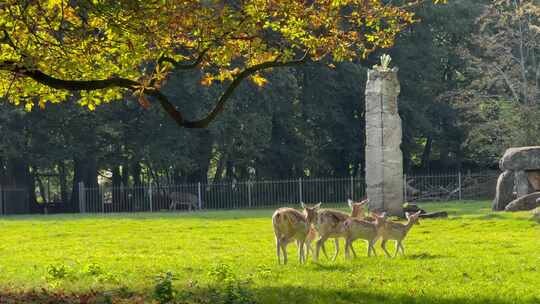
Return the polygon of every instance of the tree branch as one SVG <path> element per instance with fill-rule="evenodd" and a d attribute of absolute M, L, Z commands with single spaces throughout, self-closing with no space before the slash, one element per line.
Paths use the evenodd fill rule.
<path fill-rule="evenodd" d="M 210 122 L 214 120 L 217 116 L 219 114 L 224 110 L 224 106 L 227 100 L 230 98 L 234 91 L 240 84 L 243 80 L 256 72 L 271 68 L 276 67 L 292 66 L 301 64 L 306 62 L 308 58 L 308 53 L 306 52 L 300 59 L 289 61 L 284 62 L 280 62 L 276 60 L 255 65 L 248 68 L 237 74 L 231 83 L 227 87 L 218 100 L 217 104 L 209 114 L 205 118 L 195 121 L 186 122 L 185 127 L 190 128 L 204 128 L 208 126 Z"/>
<path fill-rule="evenodd" d="M 209 49 L 207 48 L 206 47 L 192 63 L 184 64 L 186 63 L 181 63 L 170 57 L 165 56 L 161 56 L 158 60 L 158 65 L 159 65 L 164 62 L 166 62 L 171 63 L 174 67 L 174 68 L 182 70 L 192 69 L 196 67 L 201 63 Z"/>
<path fill-rule="evenodd" d="M 142 93 L 158 100 L 161 106 L 174 121 L 180 126 L 187 128 L 205 128 L 223 111 L 226 102 L 243 80 L 251 75 L 263 70 L 275 67 L 280 67 L 297 65 L 306 62 L 308 58 L 307 51 L 302 57 L 296 60 L 281 62 L 277 60 L 262 63 L 249 67 L 237 74 L 219 98 L 215 106 L 209 114 L 203 119 L 191 121 L 184 119 L 182 114 L 159 89 L 151 87 L 143 88 Z M 8 71 L 17 75 L 28 77 L 41 84 L 55 89 L 71 91 L 90 91 L 118 87 L 136 91 L 141 89 L 140 83 L 126 78 L 115 77 L 99 80 L 62 80 L 46 74 L 37 69 L 30 69 L 14 61 L 2 61 L 0 64 L 0 70 Z M 204 55 L 202 53 L 192 65 L 201 60 Z"/>

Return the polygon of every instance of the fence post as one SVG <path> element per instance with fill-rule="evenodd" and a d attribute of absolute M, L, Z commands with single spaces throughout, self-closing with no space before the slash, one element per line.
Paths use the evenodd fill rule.
<path fill-rule="evenodd" d="M 298 183 L 299 181 L 299 198 L 300 202 L 303 202 L 302 189 L 302 178 L 299 178 Z"/>
<path fill-rule="evenodd" d="M 459 171 L 458 174 L 458 183 L 459 191 L 458 189 L 459 197 L 460 202 L 462 199 L 462 182 L 461 171 Z"/>
<path fill-rule="evenodd" d="M 150 212 L 153 212 L 153 197 L 152 188 L 152 184 L 150 183 L 148 188 L 149 202 Z"/>
<path fill-rule="evenodd" d="M 351 186 L 350 195 L 351 195 L 350 199 L 354 201 L 354 177 L 352 174 L 350 177 L 350 188 Z"/>
<path fill-rule="evenodd" d="M 248 190 L 248 204 L 249 208 L 252 208 L 252 204 L 251 189 L 251 183 L 252 185 L 251 181 L 249 181 L 247 182 Z"/>
<path fill-rule="evenodd" d="M 86 213 L 86 204 L 85 200 L 86 196 L 84 182 L 79 182 L 78 187 L 79 185 L 79 212 L 82 213 Z"/>
<path fill-rule="evenodd" d="M 4 215 L 4 201 L 3 196 L 4 198 L 3 189 L 1 185 L 0 184 L 0 215 Z"/>
<path fill-rule="evenodd" d="M 407 185 L 408 187 L 407 180 L 407 174 L 404 174 L 403 177 L 403 181 L 404 197 L 404 201 L 406 202 L 408 201 L 407 196 Z"/>
<path fill-rule="evenodd" d="M 201 188 L 201 184 L 202 183 L 198 182 L 198 209 L 201 210 L 202 210 L 202 201 Z"/>
<path fill-rule="evenodd" d="M 105 214 L 105 194 L 104 187 L 105 186 L 101 185 L 99 186 L 98 187 L 98 193 L 101 201 L 102 213 Z"/>

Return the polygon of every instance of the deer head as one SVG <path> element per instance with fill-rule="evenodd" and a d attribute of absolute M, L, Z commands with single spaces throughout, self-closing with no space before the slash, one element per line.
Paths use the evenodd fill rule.
<path fill-rule="evenodd" d="M 406 211 L 405 215 L 407 219 L 411 225 L 414 224 L 420 225 L 419 219 L 419 217 L 421 213 L 421 211 L 419 211 L 417 212 L 412 214 L 407 212 Z"/>
<path fill-rule="evenodd" d="M 307 220 L 310 224 L 315 222 L 317 218 L 317 213 L 320 207 L 321 203 L 319 203 L 311 207 L 308 206 L 301 202 L 301 206 L 303 209 L 304 215 L 305 215 Z"/>
<path fill-rule="evenodd" d="M 363 217 L 363 210 L 364 206 L 370 201 L 368 199 L 358 202 L 354 202 L 352 199 L 348 199 L 348 204 L 352 211 L 351 214 L 352 217 Z"/>

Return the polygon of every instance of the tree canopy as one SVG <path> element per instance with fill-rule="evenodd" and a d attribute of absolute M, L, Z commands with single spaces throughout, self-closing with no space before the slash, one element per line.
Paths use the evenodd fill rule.
<path fill-rule="evenodd" d="M 68 99 L 74 91 L 79 103 L 92 111 L 102 103 L 121 99 L 127 91 L 136 96 L 143 107 L 149 107 L 148 96 L 157 101 L 179 126 L 191 128 L 205 128 L 223 109 L 225 103 L 243 79 L 249 78 L 260 86 L 267 81 L 260 72 L 266 69 L 328 59 L 343 61 L 364 57 L 375 50 L 392 46 L 398 33 L 415 21 L 415 15 L 409 8 L 425 1 L 404 1 L 402 6 L 379 0 L 338 0 L 290 1 L 253 0 L 239 1 L 209 0 L 144 0 L 124 1 L 102 0 L 50 0 L 46 1 L 8 0 L 0 3 L 0 94 L 16 105 L 24 105 L 28 111 L 36 105 L 43 108 L 49 103 L 59 103 Z M 216 81 L 223 82 L 225 86 L 212 107 L 202 118 L 188 119 L 162 91 L 161 87 L 171 70 L 200 70 L 200 84 L 209 85 Z M 445 0 L 433 0 L 436 4 Z"/>

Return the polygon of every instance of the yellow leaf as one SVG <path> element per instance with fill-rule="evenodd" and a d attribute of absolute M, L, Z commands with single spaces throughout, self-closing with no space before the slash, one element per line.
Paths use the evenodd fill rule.
<path fill-rule="evenodd" d="M 202 84 L 200 85 L 206 86 L 210 86 L 212 83 L 214 78 L 210 75 L 206 75 L 203 79 L 201 79 L 200 83 Z"/>
<path fill-rule="evenodd" d="M 264 86 L 268 81 L 267 79 L 263 77 L 259 74 L 256 74 L 252 76 L 251 79 L 254 83 L 260 87 Z"/>
<path fill-rule="evenodd" d="M 28 103 L 26 103 L 25 106 L 25 111 L 29 112 L 32 111 L 34 104 L 30 102 Z"/>

